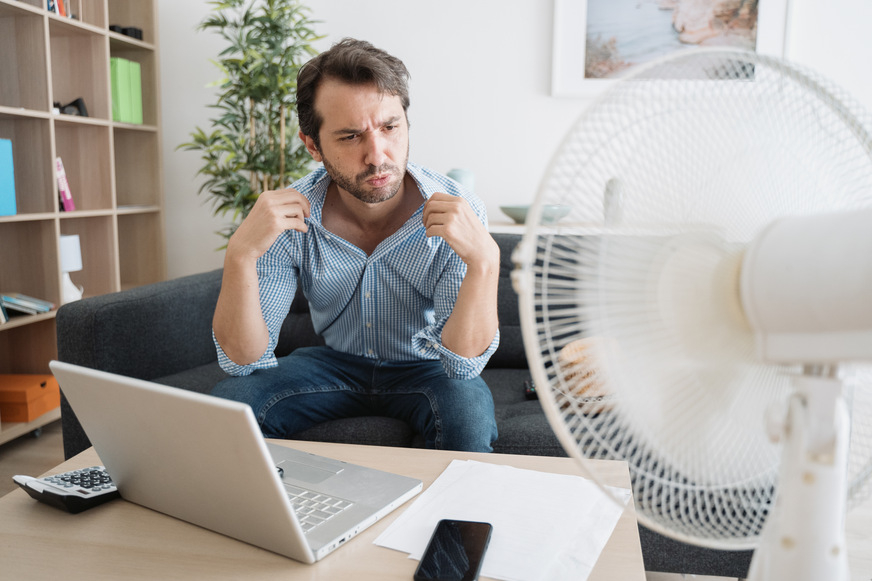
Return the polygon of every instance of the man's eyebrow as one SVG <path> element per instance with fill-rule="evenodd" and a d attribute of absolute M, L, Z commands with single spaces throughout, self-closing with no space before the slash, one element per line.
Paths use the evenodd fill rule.
<path fill-rule="evenodd" d="M 350 135 L 357 134 L 365 132 L 358 128 L 343 128 L 332 131 L 332 135 Z M 383 127 L 389 125 L 393 125 L 402 119 L 402 115 L 397 115 L 390 118 L 385 121 L 381 122 L 379 126 Z"/>

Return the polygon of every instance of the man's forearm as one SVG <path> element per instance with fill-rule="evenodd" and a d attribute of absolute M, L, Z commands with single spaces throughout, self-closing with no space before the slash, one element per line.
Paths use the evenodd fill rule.
<path fill-rule="evenodd" d="M 455 306 L 442 331 L 442 344 L 455 354 L 469 358 L 476 357 L 485 352 L 490 345 L 498 329 L 497 294 L 499 271 L 498 256 L 496 262 L 468 268 L 466 276 L 459 290 Z"/>
<path fill-rule="evenodd" d="M 256 270 L 252 263 L 236 260 L 228 255 L 225 259 L 222 287 L 216 306 L 213 322 L 213 329 L 216 338 L 225 354 L 235 363 L 242 365 L 253 363 L 259 359 L 267 349 L 269 342 L 269 333 L 261 311 L 258 280 Z"/>

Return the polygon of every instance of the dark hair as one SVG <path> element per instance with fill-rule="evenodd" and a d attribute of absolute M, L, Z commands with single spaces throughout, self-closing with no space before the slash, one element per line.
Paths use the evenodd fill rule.
<path fill-rule="evenodd" d="M 328 77 L 350 84 L 360 85 L 374 84 L 381 93 L 400 97 L 403 108 L 406 114 L 410 103 L 408 87 L 409 72 L 402 61 L 367 42 L 350 38 L 345 38 L 309 61 L 301 68 L 297 76 L 297 112 L 300 129 L 304 135 L 311 137 L 320 151 L 319 131 L 323 121 L 315 110 L 314 104 L 317 89 L 323 79 Z"/>

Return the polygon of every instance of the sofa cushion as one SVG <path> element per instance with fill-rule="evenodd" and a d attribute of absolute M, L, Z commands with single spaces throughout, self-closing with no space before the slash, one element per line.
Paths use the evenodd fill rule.
<path fill-rule="evenodd" d="M 400 420 L 381 416 L 367 416 L 338 419 L 322 423 L 294 435 L 294 439 L 299 440 L 400 447 L 423 447 L 423 438 L 414 432 L 409 425 Z"/>
<path fill-rule="evenodd" d="M 222 370 L 217 362 L 211 363 L 192 368 L 185 371 L 155 379 L 154 382 L 200 393 L 210 393 L 212 388 L 219 382 L 230 376 Z"/>

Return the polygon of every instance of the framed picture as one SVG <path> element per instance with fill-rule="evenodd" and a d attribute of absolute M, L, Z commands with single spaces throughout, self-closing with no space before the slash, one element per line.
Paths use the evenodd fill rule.
<path fill-rule="evenodd" d="M 598 94 L 617 78 L 625 75 L 637 66 L 679 50 L 686 50 L 700 46 L 724 46 L 754 50 L 760 53 L 780 57 L 784 56 L 789 0 L 743 0 L 738 11 L 725 16 L 717 10 L 718 6 L 728 4 L 735 7 L 736 2 L 727 0 L 554 0 L 553 52 L 552 57 L 552 95 L 559 97 L 591 97 Z"/>

